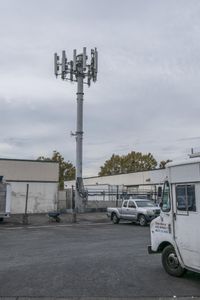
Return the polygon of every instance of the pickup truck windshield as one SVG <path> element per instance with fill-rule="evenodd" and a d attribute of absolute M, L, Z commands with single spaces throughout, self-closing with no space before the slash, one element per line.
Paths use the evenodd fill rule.
<path fill-rule="evenodd" d="M 154 207 L 155 206 L 152 202 L 148 201 L 135 201 L 138 207 Z"/>

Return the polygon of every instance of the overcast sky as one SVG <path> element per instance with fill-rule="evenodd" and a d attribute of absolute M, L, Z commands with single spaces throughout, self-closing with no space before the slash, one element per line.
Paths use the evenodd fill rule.
<path fill-rule="evenodd" d="M 192 147 L 198 148 L 200 144 L 200 0 L 194 0 L 86 0 L 43 0 L 39 1 L 29 0 L 0 0 L 0 106 L 1 110 L 0 121 L 0 157 L 9 158 L 36 159 L 39 155 L 51 156 L 54 149 L 58 150 L 65 158 L 75 164 L 75 139 L 69 135 L 71 131 L 76 132 L 76 85 L 53 77 L 53 53 L 65 49 L 68 59 L 72 59 L 73 48 L 81 52 L 84 45 L 89 50 L 97 46 L 99 53 L 99 68 L 98 81 L 89 88 L 85 85 L 84 106 L 84 151 L 83 176 L 96 176 L 102 164 L 114 153 L 121 155 L 133 151 L 146 153 L 151 152 L 158 161 L 168 159 L 185 159 Z"/>

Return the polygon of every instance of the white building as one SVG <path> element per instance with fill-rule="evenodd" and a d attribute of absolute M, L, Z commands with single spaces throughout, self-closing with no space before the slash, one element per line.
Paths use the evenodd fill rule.
<path fill-rule="evenodd" d="M 57 209 L 58 193 L 59 171 L 59 164 L 55 162 L 51 162 L 30 160 L 8 159 L 5 159 L 1 158 L 0 161 L 0 176 L 4 176 L 6 182 L 10 183 L 12 192 L 11 197 L 11 214 L 21 213 L 25 213 L 26 196 L 28 196 L 27 209 L 27 213 L 42 213 Z M 28 195 L 27 194 L 27 186 L 28 188 Z"/>
<path fill-rule="evenodd" d="M 85 186 L 90 185 L 100 184 L 113 185 L 123 185 L 127 187 L 143 187 L 143 188 L 161 184 L 164 180 L 166 175 L 166 170 L 164 169 L 156 169 L 154 170 L 149 171 L 133 172 L 135 173 L 122 174 L 106 176 L 97 176 L 93 177 L 83 178 L 84 184 Z M 75 186 L 75 181 L 73 180 L 71 181 L 65 181 L 65 188 L 70 188 L 72 185 Z"/>
<path fill-rule="evenodd" d="M 107 185 L 107 189 L 112 191 L 116 190 L 117 185 L 120 188 L 124 187 L 128 192 L 135 191 L 150 191 L 155 192 L 156 187 L 163 183 L 166 176 L 166 169 L 156 169 L 149 171 L 144 171 L 132 173 L 115 175 L 107 176 L 99 176 L 93 177 L 83 178 L 85 188 L 91 191 L 94 190 L 101 190 L 99 189 L 105 190 Z M 71 188 L 73 185 L 75 188 L 75 181 L 73 180 L 71 181 L 65 181 L 65 189 Z"/>

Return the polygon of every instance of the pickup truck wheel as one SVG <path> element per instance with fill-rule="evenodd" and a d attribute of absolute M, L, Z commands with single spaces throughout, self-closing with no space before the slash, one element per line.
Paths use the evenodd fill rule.
<path fill-rule="evenodd" d="M 179 261 L 174 248 L 170 245 L 166 247 L 165 247 L 162 253 L 162 264 L 166 272 L 171 275 L 176 277 L 180 277 L 184 274 L 186 270 L 180 265 Z"/>
<path fill-rule="evenodd" d="M 146 219 L 144 215 L 140 215 L 138 219 L 140 226 L 146 226 L 147 224 L 147 223 Z"/>
<path fill-rule="evenodd" d="M 114 213 L 112 216 L 112 221 L 114 224 L 118 224 L 120 220 L 116 214 Z"/>

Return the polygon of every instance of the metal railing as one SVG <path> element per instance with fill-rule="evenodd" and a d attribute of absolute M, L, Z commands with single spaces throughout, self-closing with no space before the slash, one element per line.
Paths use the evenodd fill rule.
<path fill-rule="evenodd" d="M 132 189 L 122 186 L 110 185 L 102 185 L 97 186 L 96 185 L 92 186 L 85 186 L 85 188 L 87 192 L 88 197 L 88 201 L 114 201 L 128 199 L 132 198 L 149 199 L 155 201 L 156 201 L 157 197 L 157 193 L 158 192 L 153 189 L 146 190 L 136 188 L 132 188 Z"/>

